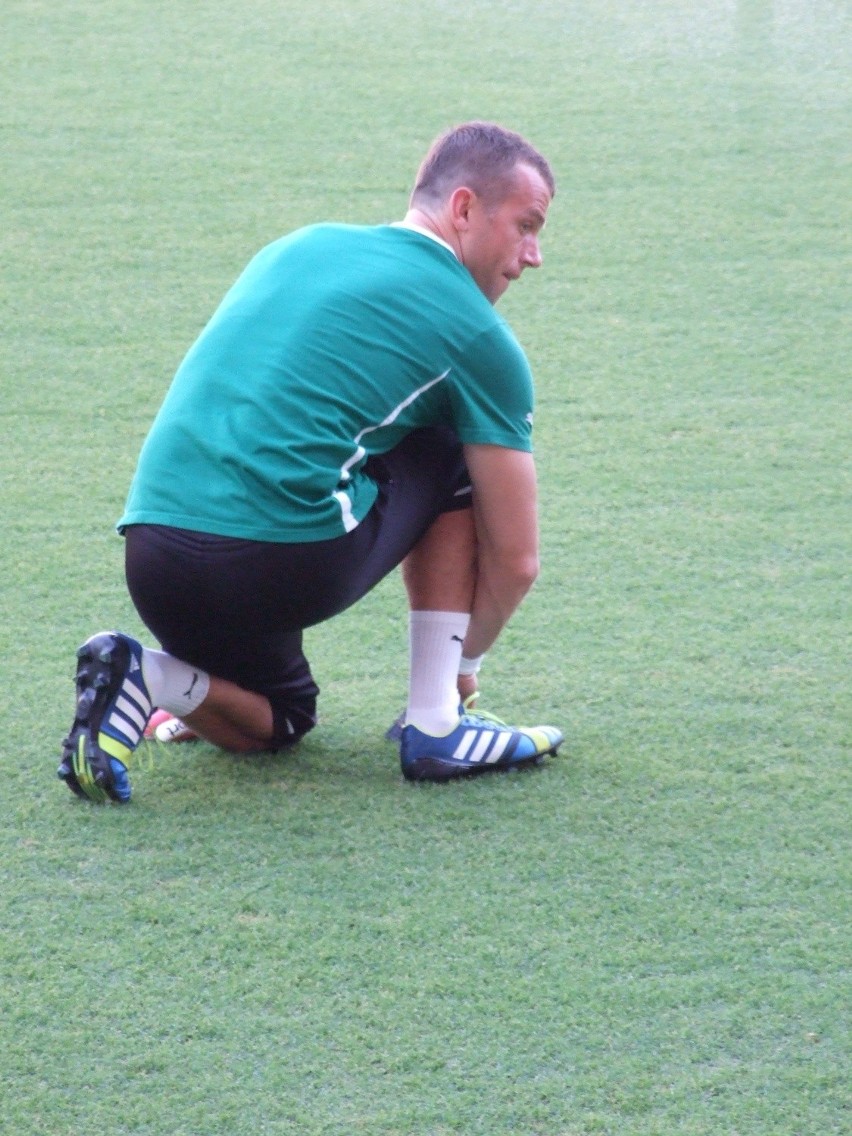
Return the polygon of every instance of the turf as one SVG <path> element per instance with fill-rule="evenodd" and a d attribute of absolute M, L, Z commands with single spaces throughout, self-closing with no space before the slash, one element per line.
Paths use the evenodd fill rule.
<path fill-rule="evenodd" d="M 848 1132 L 849 780 L 850 335 L 849 10 L 836 3 L 549 2 L 252 4 L 8 0 L 3 9 L 2 328 L 3 683 L 0 988 L 0 1130 L 19 1136 L 240 1136 L 244 1133 L 580 1136 L 799 1136 Z M 284 230 L 319 219 L 386 221 L 402 214 L 413 168 L 437 130 L 473 115 L 498 119 L 529 134 L 553 160 L 560 186 L 544 239 L 545 267 L 513 288 L 500 306 L 526 346 L 537 376 L 544 568 L 540 583 L 485 666 L 485 703 L 508 719 L 559 723 L 568 737 L 559 757 L 535 772 L 440 787 L 406 785 L 383 734 L 404 696 L 406 618 L 397 578 L 308 642 L 323 691 L 321 728 L 291 757 L 234 759 L 207 746 L 146 749 L 129 808 L 94 808 L 73 799 L 52 775 L 70 717 L 74 647 L 109 625 L 144 634 L 123 589 L 120 542 L 112 532 L 144 433 L 183 352 L 251 253 Z"/>

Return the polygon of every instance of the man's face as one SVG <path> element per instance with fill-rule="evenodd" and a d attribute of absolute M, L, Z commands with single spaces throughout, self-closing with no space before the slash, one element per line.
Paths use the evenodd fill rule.
<path fill-rule="evenodd" d="M 501 202 L 487 206 L 481 198 L 473 196 L 467 214 L 467 227 L 458 233 L 462 261 L 471 273 L 478 286 L 492 304 L 496 303 L 512 281 L 518 279 L 526 267 L 539 267 L 542 261 L 539 243 L 539 234 L 544 225 L 551 196 L 545 181 L 535 167 L 520 163 L 515 170 L 513 184 Z"/>

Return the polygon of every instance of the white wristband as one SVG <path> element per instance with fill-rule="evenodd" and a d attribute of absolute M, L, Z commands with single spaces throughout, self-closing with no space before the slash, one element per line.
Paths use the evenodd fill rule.
<path fill-rule="evenodd" d="M 461 658 L 458 671 L 459 675 L 466 676 L 477 675 L 486 656 L 484 654 L 474 658 L 467 658 L 463 656 Z"/>

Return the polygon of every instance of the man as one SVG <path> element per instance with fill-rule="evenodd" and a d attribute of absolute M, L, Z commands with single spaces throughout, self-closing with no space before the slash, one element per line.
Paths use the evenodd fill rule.
<path fill-rule="evenodd" d="M 535 466 L 531 455 L 532 383 L 524 352 L 492 306 L 525 269 L 541 265 L 539 238 L 556 185 L 546 160 L 520 136 L 494 124 L 473 122 L 453 129 L 435 141 L 419 171 L 404 222 L 374 227 L 317 224 L 280 239 L 256 255 L 184 359 L 144 445 L 119 530 L 125 535 L 127 587 L 142 618 L 163 647 L 152 651 L 120 632 L 100 632 L 78 650 L 76 715 L 57 771 L 74 792 L 97 801 L 130 799 L 127 764 L 154 706 L 167 709 L 199 736 L 234 752 L 283 749 L 296 743 L 316 723 L 317 688 L 302 650 L 302 631 L 348 608 L 401 562 L 410 606 L 410 690 L 399 749 L 406 778 L 436 780 L 533 763 L 557 748 L 563 737 L 555 727 L 514 728 L 459 704 L 474 699 L 480 663 L 538 574 Z"/>

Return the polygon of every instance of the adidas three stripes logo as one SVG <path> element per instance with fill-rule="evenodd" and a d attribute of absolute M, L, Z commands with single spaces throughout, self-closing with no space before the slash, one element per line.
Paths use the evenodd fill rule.
<path fill-rule="evenodd" d="M 498 761 L 503 754 L 514 736 L 514 730 L 485 730 L 472 728 L 465 731 L 452 756 L 456 760 L 473 764 L 478 763 L 488 764 Z"/>
<path fill-rule="evenodd" d="M 152 710 L 152 705 L 145 690 L 136 685 L 128 675 L 121 688 L 108 719 L 101 728 L 114 737 L 128 745 L 132 750 L 138 743 Z"/>

